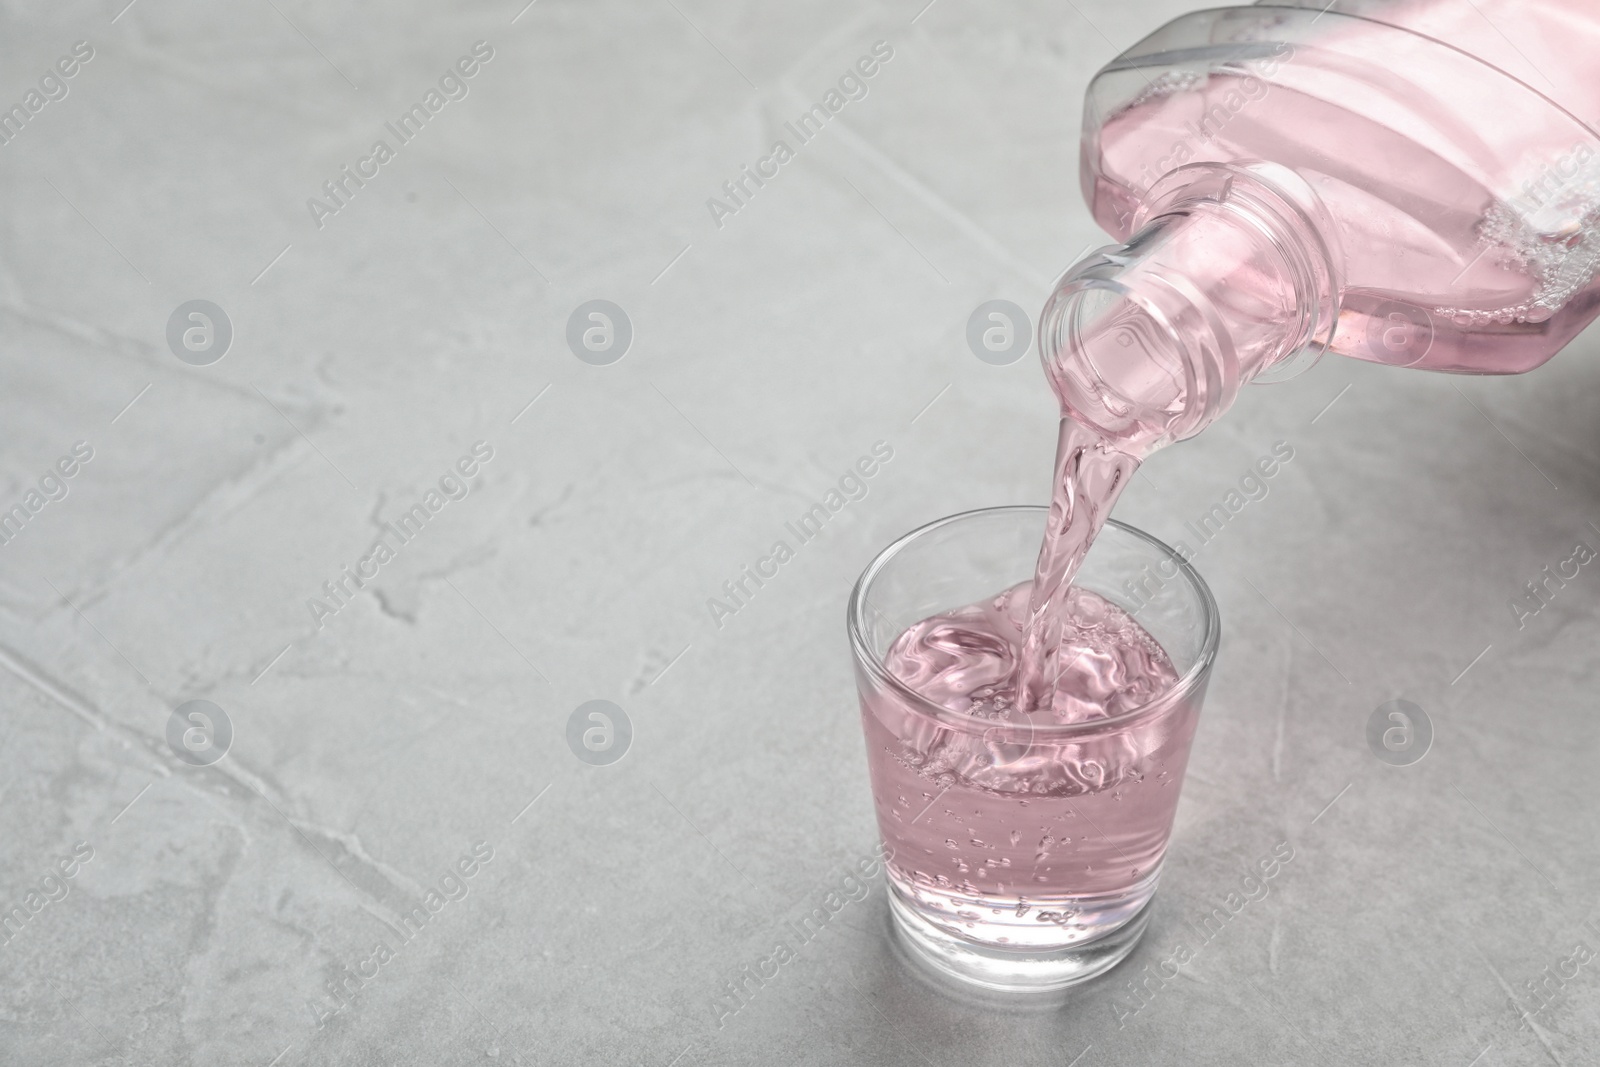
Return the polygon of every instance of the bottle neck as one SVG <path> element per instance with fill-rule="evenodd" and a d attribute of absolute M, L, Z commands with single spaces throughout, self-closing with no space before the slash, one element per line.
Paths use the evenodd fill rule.
<path fill-rule="evenodd" d="M 1139 209 L 1129 242 L 1093 252 L 1062 276 L 1040 317 L 1040 352 L 1066 415 L 1097 430 L 1120 450 L 1139 456 L 1201 432 L 1232 405 L 1242 385 L 1253 380 L 1281 380 L 1314 363 L 1331 339 L 1338 313 L 1339 284 L 1333 226 L 1314 191 L 1295 172 L 1273 164 L 1195 164 L 1172 171 L 1152 186 Z"/>

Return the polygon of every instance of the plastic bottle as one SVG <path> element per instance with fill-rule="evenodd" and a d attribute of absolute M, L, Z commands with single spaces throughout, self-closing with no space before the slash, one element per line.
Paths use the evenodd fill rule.
<path fill-rule="evenodd" d="M 1093 252 L 1063 276 L 1040 316 L 1040 351 L 1066 414 L 1135 456 L 1197 433 L 1230 407 L 1243 383 L 1287 377 L 1329 350 L 1373 362 L 1462 373 L 1516 373 L 1541 365 L 1600 313 L 1600 6 L 1593 0 L 1339 0 L 1308 2 L 1201 11 L 1173 20 L 1100 70 L 1087 93 L 1082 150 L 1082 185 L 1097 221 L 1124 244 Z"/>

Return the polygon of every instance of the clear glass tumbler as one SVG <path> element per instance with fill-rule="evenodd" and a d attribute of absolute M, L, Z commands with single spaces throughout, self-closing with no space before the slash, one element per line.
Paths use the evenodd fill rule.
<path fill-rule="evenodd" d="M 1213 596 L 1199 575 L 1172 548 L 1134 528 L 1111 519 L 1096 539 L 1075 583 L 1121 606 L 1163 647 L 1180 678 L 1152 701 L 1114 717 L 1068 724 L 998 724 L 944 708 L 919 696 L 885 669 L 884 655 L 905 629 L 930 616 L 989 598 L 1031 577 L 1049 509 L 1005 506 L 946 517 L 904 536 L 872 560 L 852 591 L 847 612 L 878 821 L 885 846 L 893 923 L 906 948 L 939 971 L 987 989 L 1044 991 L 1062 988 L 1104 972 L 1129 954 L 1143 932 L 1173 822 L 1189 751 L 1218 644 L 1221 623 Z M 928 766 L 982 766 L 982 783 L 954 772 L 918 770 Z M 935 750 L 952 758 L 926 759 Z"/>

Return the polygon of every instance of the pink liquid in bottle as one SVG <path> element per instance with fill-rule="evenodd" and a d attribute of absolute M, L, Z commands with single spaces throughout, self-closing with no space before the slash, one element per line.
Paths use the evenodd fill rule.
<path fill-rule="evenodd" d="M 1097 221 L 1126 244 L 1070 271 L 1048 308 L 1044 353 L 1057 383 L 1091 424 L 1101 425 L 1104 396 L 1085 395 L 1086 380 L 1126 407 L 1143 408 L 1155 399 L 1169 424 L 1145 427 L 1155 447 L 1196 433 L 1226 409 L 1240 385 L 1328 349 L 1373 362 L 1466 373 L 1516 373 L 1542 364 L 1600 313 L 1600 76 L 1600 7 L 1584 0 L 1341 0 L 1222 9 L 1185 15 L 1143 40 L 1096 76 L 1085 103 L 1083 186 Z M 1141 394 L 1136 352 L 1090 351 L 1094 320 L 1105 313 L 1140 318 L 1184 397 Z M 1100 301 L 1085 308 L 1086 286 Z"/>

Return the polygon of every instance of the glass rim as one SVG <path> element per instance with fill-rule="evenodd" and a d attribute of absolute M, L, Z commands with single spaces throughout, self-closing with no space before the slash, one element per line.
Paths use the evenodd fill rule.
<path fill-rule="evenodd" d="M 1118 715 L 1070 723 L 1020 723 L 1002 724 L 976 719 L 928 700 L 892 674 L 866 640 L 865 596 L 876 578 L 907 546 L 938 529 L 977 517 L 1010 513 L 1028 513 L 1048 517 L 1049 507 L 1037 505 L 1006 505 L 959 512 L 930 522 L 899 537 L 871 560 L 856 582 L 847 601 L 847 628 L 855 661 L 877 683 L 895 692 L 911 709 L 947 727 L 968 733 L 1016 730 L 1027 735 L 1029 742 L 1076 738 L 1125 727 L 1166 708 L 1196 690 L 1214 665 L 1221 635 L 1220 611 L 1210 588 L 1195 568 L 1174 549 L 1145 531 L 1110 517 L 1105 524 L 1150 545 L 1178 564 L 1178 572 L 1195 593 L 1204 616 L 1204 631 L 1198 656 L 1178 680 L 1151 699 Z"/>

